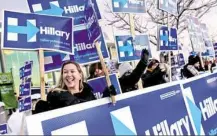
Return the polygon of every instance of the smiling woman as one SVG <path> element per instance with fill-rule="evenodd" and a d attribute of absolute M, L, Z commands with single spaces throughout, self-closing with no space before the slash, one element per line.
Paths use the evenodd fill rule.
<path fill-rule="evenodd" d="M 47 102 L 43 101 L 39 101 L 36 105 L 34 113 L 38 113 L 46 111 L 64 107 L 94 100 L 96 99 L 93 93 L 94 91 L 91 87 L 91 86 L 84 82 L 84 76 L 80 66 L 78 63 L 71 61 L 66 61 L 62 66 L 59 79 L 59 83 L 56 88 L 55 88 L 48 93 L 47 98 Z M 113 85 L 109 86 L 111 87 L 106 87 L 104 92 L 103 93 L 103 97 L 107 97 L 108 96 L 112 93 L 113 95 L 117 95 L 115 89 Z"/>

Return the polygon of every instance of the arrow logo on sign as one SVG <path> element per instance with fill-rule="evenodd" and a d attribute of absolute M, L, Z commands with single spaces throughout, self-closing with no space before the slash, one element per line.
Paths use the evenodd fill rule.
<path fill-rule="evenodd" d="M 62 16 L 62 14 L 64 10 L 61 8 L 52 3 L 50 3 L 50 7 L 52 8 L 46 10 L 38 11 L 34 13 L 42 14 L 51 15 Z"/>
<path fill-rule="evenodd" d="M 20 26 L 8 25 L 7 29 L 8 31 L 8 32 L 12 33 L 25 34 L 27 35 L 27 39 L 28 41 L 39 32 L 39 29 L 38 28 L 28 21 L 27 22 L 27 26 Z"/>

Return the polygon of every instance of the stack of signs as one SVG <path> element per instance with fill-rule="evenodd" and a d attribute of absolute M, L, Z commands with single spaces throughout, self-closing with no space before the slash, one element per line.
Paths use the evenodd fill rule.
<path fill-rule="evenodd" d="M 27 61 L 26 63 L 25 61 L 25 66 L 21 67 L 20 70 L 20 76 L 21 82 L 19 90 L 19 95 L 21 98 L 19 101 L 19 112 L 21 112 L 31 110 L 31 102 L 32 104 L 31 95 L 31 80 L 32 70 L 33 62 L 31 61 Z"/>
<path fill-rule="evenodd" d="M 217 43 L 215 43 L 214 45 L 215 57 L 217 61 Z"/>
<path fill-rule="evenodd" d="M 171 57 L 171 66 L 174 67 L 180 67 L 184 65 L 185 65 L 184 55 L 181 53 L 177 54 L 179 55 L 175 55 Z"/>
<path fill-rule="evenodd" d="M 8 131 L 7 124 L 0 124 L 0 135 L 3 135 L 8 133 Z"/>
<path fill-rule="evenodd" d="M 147 49 L 150 53 L 150 47 L 148 35 L 137 35 L 136 34 L 135 39 L 133 42 L 133 37 L 129 35 L 125 35 L 121 36 L 116 36 L 116 41 L 118 56 L 118 62 L 125 62 L 139 60 L 141 57 L 141 52 L 143 49 Z"/>
<path fill-rule="evenodd" d="M 191 42 L 191 44 L 193 48 L 194 51 L 199 52 L 206 50 L 206 49 L 203 39 L 203 35 L 201 29 L 201 24 L 197 18 L 191 17 L 187 17 L 187 22 L 186 22 L 187 24 L 186 25 L 188 26 L 188 30 Z"/>
<path fill-rule="evenodd" d="M 158 37 L 159 41 L 158 40 L 159 44 L 159 50 L 163 51 L 178 50 L 178 45 L 177 32 L 176 28 L 169 28 L 165 26 L 161 26 L 159 29 L 159 39 Z"/>
<path fill-rule="evenodd" d="M 112 4 L 113 12 L 119 12 L 124 13 L 122 12 L 129 13 L 145 13 L 146 11 L 146 9 L 145 0 L 112 0 Z"/>
<path fill-rule="evenodd" d="M 3 101 L 5 105 L 5 109 L 10 109 L 17 108 L 17 103 L 14 93 L 13 81 L 12 74 L 10 73 L 0 73 L 0 91 L 2 99 L 2 101 Z"/>
<path fill-rule="evenodd" d="M 159 0 L 158 3 L 158 7 L 159 9 L 169 13 L 175 16 L 179 15 L 178 14 L 178 0 Z"/>
<path fill-rule="evenodd" d="M 87 83 L 93 88 L 95 97 L 98 99 L 99 99 L 103 97 L 103 93 L 104 91 L 107 86 L 106 78 L 104 77 L 98 77 L 100 78 L 96 78 L 88 80 Z M 112 85 L 114 85 L 114 86 L 116 90 L 117 94 L 121 94 L 121 87 L 120 89 L 119 81 L 116 74 L 111 74 L 113 75 L 109 75 Z"/>
<path fill-rule="evenodd" d="M 72 53 L 73 34 L 72 30 L 73 20 L 72 18 L 61 17 L 49 16 L 33 14 L 21 13 L 6 11 L 4 13 L 4 18 L 3 25 L 5 29 L 3 31 L 3 41 L 2 45 L 5 49 L 28 50 L 36 50 L 40 48 L 43 49 L 58 51 L 66 53 Z"/>
<path fill-rule="evenodd" d="M 204 43 L 206 48 L 206 52 L 202 53 L 203 56 L 213 56 L 214 58 L 215 54 L 212 41 L 211 40 L 208 33 L 208 29 L 205 23 L 204 25 L 202 22 L 201 27 L 201 29 L 203 36 Z"/>
<path fill-rule="evenodd" d="M 101 45 L 101 50 L 104 58 L 109 58 L 109 54 L 104 40 L 103 35 L 98 35 L 102 33 L 97 24 L 97 19 L 101 19 L 101 16 L 97 5 L 96 0 L 92 0 L 92 4 L 90 1 L 86 0 L 55 0 L 57 1 L 49 0 L 36 0 L 38 1 L 32 0 L 28 0 L 29 7 L 31 12 L 39 14 L 53 15 L 62 16 L 73 17 L 74 19 L 74 24 L 73 28 L 74 34 L 74 47 L 73 45 L 74 50 L 73 51 L 74 55 L 71 55 L 52 52 L 45 52 L 44 57 L 45 55 L 45 72 L 49 72 L 51 71 L 58 70 L 61 68 L 61 64 L 66 61 L 69 60 L 75 61 L 81 64 L 88 64 L 90 63 L 99 61 L 99 58 L 94 44 L 93 43 L 93 38 L 95 41 L 95 37 L 98 37 L 99 44 Z M 94 32 L 94 36 L 90 34 Z"/>

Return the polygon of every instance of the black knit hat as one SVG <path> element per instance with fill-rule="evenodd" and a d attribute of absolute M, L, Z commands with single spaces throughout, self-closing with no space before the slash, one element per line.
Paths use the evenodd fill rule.
<path fill-rule="evenodd" d="M 200 57 L 199 56 L 191 55 L 190 55 L 188 59 L 189 63 L 189 64 L 193 65 L 198 62 L 200 62 Z"/>

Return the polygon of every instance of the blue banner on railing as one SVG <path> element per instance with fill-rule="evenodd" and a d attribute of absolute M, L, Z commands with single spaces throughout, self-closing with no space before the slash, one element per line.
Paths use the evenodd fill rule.
<path fill-rule="evenodd" d="M 186 103 L 187 108 L 189 113 L 192 117 L 191 121 L 195 126 L 194 130 L 196 135 L 216 135 L 217 133 L 217 121 L 216 123 L 217 117 L 217 75 L 216 73 L 211 75 L 210 75 L 194 80 L 187 81 L 187 82 L 183 84 L 184 89 L 185 89 L 183 92 L 185 97 Z"/>
<path fill-rule="evenodd" d="M 176 83 L 171 83 L 169 84 L 165 84 L 161 86 L 156 87 L 133 92 L 127 93 L 123 95 L 116 96 L 117 102 L 116 106 L 111 106 L 107 100 L 103 99 L 86 103 L 80 104 L 73 107 L 69 107 L 30 117 L 27 120 L 27 125 L 29 134 L 58 135 L 56 134 L 68 135 L 66 134 L 73 135 L 73 134 L 80 135 L 148 135 L 193 135 L 193 131 L 185 105 L 181 90 L 180 85 Z M 32 123 L 37 124 L 33 127 Z"/>

